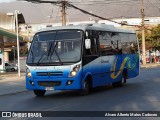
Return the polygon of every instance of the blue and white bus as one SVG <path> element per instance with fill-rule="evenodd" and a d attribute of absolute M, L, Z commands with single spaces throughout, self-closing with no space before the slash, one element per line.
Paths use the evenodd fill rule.
<path fill-rule="evenodd" d="M 112 84 L 114 86 L 121 86 L 126 83 L 126 79 L 136 77 L 139 73 L 139 49 L 137 37 L 135 31 L 129 30 L 118 29 L 113 26 L 102 24 L 86 24 L 82 25 L 78 25 L 48 28 L 42 30 L 38 32 L 34 35 L 26 63 L 26 88 L 29 90 L 33 90 L 36 96 L 43 96 L 47 90 L 78 90 L 83 96 L 89 93 L 91 89 L 100 86 L 108 85 Z"/>

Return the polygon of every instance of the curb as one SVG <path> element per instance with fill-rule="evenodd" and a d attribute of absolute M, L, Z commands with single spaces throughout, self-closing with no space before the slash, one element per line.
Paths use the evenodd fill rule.
<path fill-rule="evenodd" d="M 21 76 L 20 77 L 18 75 L 19 74 L 9 74 L 5 73 L 7 74 L 3 74 L 1 75 L 0 73 L 0 77 L 19 77 L 20 78 L 21 77 L 24 77 L 25 75 L 25 73 L 20 75 Z"/>
<path fill-rule="evenodd" d="M 141 65 L 140 68 L 146 68 L 159 67 L 160 65 L 159 63 L 157 64 L 145 65 Z"/>
<path fill-rule="evenodd" d="M 19 91 L 8 93 L 0 94 L 0 96 L 6 96 L 17 95 L 18 94 L 30 92 L 31 91 L 25 90 L 23 91 Z"/>
<path fill-rule="evenodd" d="M 17 77 L 19 76 L 2 76 L 4 77 L 0 77 L 0 83 L 2 82 L 6 82 L 9 81 L 7 82 L 17 81 L 21 81 L 25 80 L 25 76 Z"/>

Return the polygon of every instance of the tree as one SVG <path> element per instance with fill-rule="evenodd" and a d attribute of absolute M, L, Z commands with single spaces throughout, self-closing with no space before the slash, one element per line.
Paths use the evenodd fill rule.
<path fill-rule="evenodd" d="M 151 32 L 149 30 L 145 30 L 145 39 L 146 49 L 148 49 L 152 47 L 153 47 L 153 46 L 150 39 Z M 141 31 L 137 33 L 139 34 L 136 36 L 138 36 L 139 44 L 140 48 L 142 45 L 142 32 Z"/>
<path fill-rule="evenodd" d="M 151 40 L 154 47 L 155 48 L 160 48 L 160 23 L 159 25 L 153 28 L 152 28 L 151 32 L 150 39 Z"/>
<path fill-rule="evenodd" d="M 160 49 L 160 23 L 159 25 L 154 27 L 151 29 L 146 29 L 145 32 L 145 37 L 146 45 L 146 49 L 153 48 L 155 48 Z M 138 36 L 140 47 L 142 43 L 142 33 L 140 32 L 139 31 L 137 36 Z"/>

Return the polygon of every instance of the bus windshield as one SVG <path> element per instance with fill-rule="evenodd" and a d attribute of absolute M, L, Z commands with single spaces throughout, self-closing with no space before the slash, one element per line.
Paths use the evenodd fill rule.
<path fill-rule="evenodd" d="M 81 50 L 82 36 L 83 32 L 79 30 L 61 30 L 59 31 L 50 31 L 37 33 L 34 37 L 30 50 L 30 52 L 28 56 L 27 61 L 26 63 L 32 65 L 32 64 L 41 65 L 62 65 L 67 63 L 71 63 L 80 61 L 81 55 Z"/>

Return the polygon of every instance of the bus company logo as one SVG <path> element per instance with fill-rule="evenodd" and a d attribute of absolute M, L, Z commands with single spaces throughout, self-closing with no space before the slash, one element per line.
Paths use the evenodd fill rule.
<path fill-rule="evenodd" d="M 2 112 L 2 117 L 11 117 L 11 112 Z"/>
<path fill-rule="evenodd" d="M 123 69 L 127 62 L 129 57 L 125 57 L 125 58 L 122 63 L 117 73 L 115 71 L 116 71 L 116 66 L 118 58 L 118 56 L 115 60 L 115 61 L 112 67 L 111 66 L 111 71 L 114 71 L 111 75 L 112 80 L 113 79 L 116 79 L 121 73 L 122 71 L 121 70 Z"/>
<path fill-rule="evenodd" d="M 39 68 L 37 67 L 33 70 L 47 70 L 47 68 Z"/>
<path fill-rule="evenodd" d="M 55 71 L 55 70 L 57 71 L 60 70 L 58 71 L 63 70 L 61 68 L 54 66 L 52 70 Z"/>
<path fill-rule="evenodd" d="M 116 70 L 116 66 L 118 59 L 118 57 L 116 58 L 112 66 L 110 71 L 112 72 L 111 77 L 112 79 L 116 79 L 121 73 L 123 69 L 125 66 L 126 64 L 127 66 L 130 70 L 131 70 L 135 68 L 137 63 L 138 63 L 139 55 L 140 54 L 136 54 L 135 60 L 134 61 L 132 60 L 131 62 L 130 57 L 125 57 L 125 58 L 122 62 L 120 67 L 117 73 L 115 72 Z M 135 63 L 130 63 L 133 62 Z"/>

